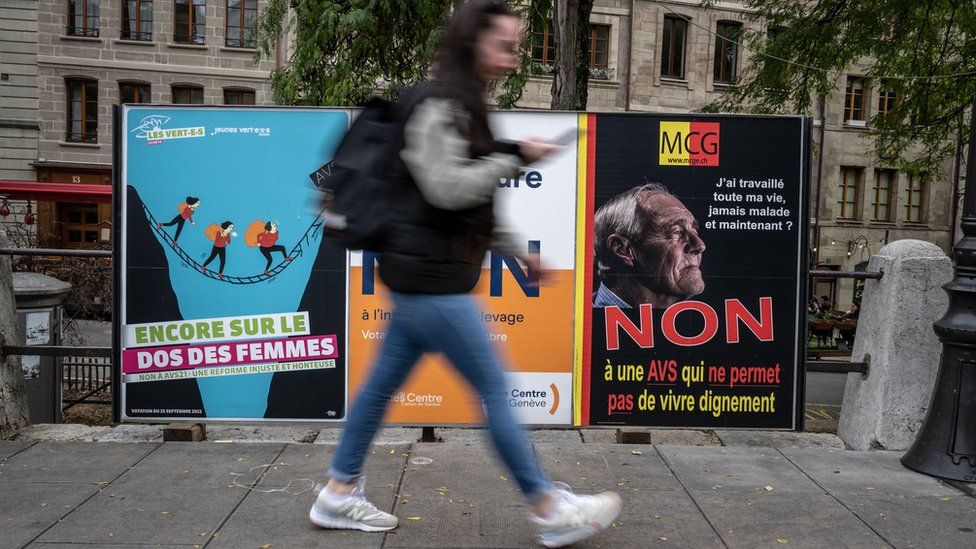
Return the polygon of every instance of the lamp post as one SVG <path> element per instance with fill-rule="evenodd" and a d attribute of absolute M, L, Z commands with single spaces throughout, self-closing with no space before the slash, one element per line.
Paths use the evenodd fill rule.
<path fill-rule="evenodd" d="M 946 314 L 934 324 L 934 329 L 943 345 L 943 349 L 936 383 L 925 419 L 914 443 L 901 460 L 906 467 L 933 476 L 967 482 L 976 482 L 976 97 L 974 97 L 971 121 L 963 213 L 961 226 L 963 235 L 952 251 L 954 262 L 954 278 L 944 286 L 949 298 L 949 305 Z"/>

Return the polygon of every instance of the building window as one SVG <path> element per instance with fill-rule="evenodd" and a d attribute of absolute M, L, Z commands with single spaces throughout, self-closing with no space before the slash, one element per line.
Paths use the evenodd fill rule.
<path fill-rule="evenodd" d="M 65 31 L 67 35 L 72 36 L 99 37 L 99 0 L 69 0 L 68 5 L 68 24 Z"/>
<path fill-rule="evenodd" d="M 151 90 L 150 85 L 139 83 L 123 83 L 119 83 L 120 89 L 120 104 L 151 103 Z"/>
<path fill-rule="evenodd" d="M 852 77 L 848 77 L 845 98 L 845 123 L 856 122 L 864 122 L 864 108 L 865 82 L 863 78 L 850 76 Z"/>
<path fill-rule="evenodd" d="M 173 39 L 175 43 L 205 44 L 206 20 L 206 0 L 175 0 L 175 22 Z"/>
<path fill-rule="evenodd" d="M 98 130 L 98 115 L 97 82 L 93 80 L 73 79 L 66 79 L 67 105 L 67 122 L 66 141 L 75 142 L 96 143 Z"/>
<path fill-rule="evenodd" d="M 891 199 L 893 190 L 895 187 L 895 170 L 876 170 L 872 198 L 872 220 L 876 221 L 891 222 Z"/>
<path fill-rule="evenodd" d="M 842 168 L 842 177 L 839 190 L 838 209 L 838 218 L 846 220 L 854 220 L 858 219 L 858 207 L 859 203 L 858 199 L 860 191 L 863 170 L 859 168 Z"/>
<path fill-rule="evenodd" d="M 736 77 L 738 48 L 737 44 L 741 31 L 741 24 L 733 22 L 720 22 L 717 24 L 714 62 L 714 82 L 721 84 L 730 84 L 734 82 Z"/>
<path fill-rule="evenodd" d="M 886 115 L 893 110 L 897 99 L 897 92 L 889 85 L 884 85 L 880 90 L 879 95 L 878 114 L 883 116 Z"/>
<path fill-rule="evenodd" d="M 231 89 L 224 89 L 224 103 L 228 105 L 255 105 L 255 91 L 251 90 Z"/>
<path fill-rule="evenodd" d="M 684 78 L 684 56 L 688 21 L 682 17 L 666 16 L 664 20 L 662 55 L 661 76 L 664 77 L 680 79 Z"/>
<path fill-rule="evenodd" d="M 924 194 L 926 182 L 924 176 L 913 174 L 909 174 L 905 210 L 905 220 L 914 223 L 921 223 L 923 219 Z"/>
<path fill-rule="evenodd" d="M 547 25 L 541 29 L 532 30 L 532 49 L 531 56 L 534 63 L 545 65 L 552 65 L 555 61 L 555 36 L 550 30 L 550 25 Z"/>
<path fill-rule="evenodd" d="M 172 103 L 177 104 L 203 104 L 203 88 L 196 86 L 172 86 Z"/>
<path fill-rule="evenodd" d="M 610 26 L 594 24 L 590 26 L 590 59 L 589 68 L 594 69 L 607 69 L 609 65 L 609 46 Z M 553 65 L 555 61 L 556 40 L 555 35 L 550 29 L 552 25 L 548 25 L 543 28 L 532 32 L 532 45 L 531 58 L 533 63 L 544 65 Z"/>
<path fill-rule="evenodd" d="M 255 29 L 255 23 L 257 16 L 257 0 L 227 0 L 226 35 L 226 47 L 256 48 Z"/>
<path fill-rule="evenodd" d="M 590 60 L 589 65 L 591 69 L 608 69 L 610 25 L 592 24 L 590 27 Z"/>
<path fill-rule="evenodd" d="M 131 40 L 150 41 L 152 38 L 152 29 L 153 11 L 152 0 L 123 0 L 122 5 L 122 19 L 121 38 Z"/>
<path fill-rule="evenodd" d="M 61 219 L 63 244 L 69 248 L 79 248 L 96 246 L 99 242 L 99 234 L 100 230 L 98 205 L 72 204 L 61 204 L 59 208 Z"/>

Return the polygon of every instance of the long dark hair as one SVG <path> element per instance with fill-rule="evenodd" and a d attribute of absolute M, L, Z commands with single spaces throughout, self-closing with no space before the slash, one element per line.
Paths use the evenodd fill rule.
<path fill-rule="evenodd" d="M 472 119 L 472 125 L 467 136 L 472 142 L 472 154 L 477 156 L 491 153 L 492 137 L 487 121 L 487 108 L 483 97 L 490 82 L 485 82 L 477 72 L 475 62 L 476 55 L 475 46 L 482 32 L 491 27 L 496 16 L 515 16 L 504 0 L 472 0 L 459 7 L 445 29 L 438 53 L 434 59 L 433 82 L 438 94 L 459 100 Z"/>

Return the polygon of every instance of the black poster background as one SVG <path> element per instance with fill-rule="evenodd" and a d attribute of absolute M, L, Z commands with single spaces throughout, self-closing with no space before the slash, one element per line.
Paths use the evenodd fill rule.
<path fill-rule="evenodd" d="M 654 348 L 642 349 L 621 330 L 619 350 L 607 351 L 604 308 L 585 308 L 591 312 L 590 382 L 583 394 L 589 404 L 588 424 L 716 427 L 795 428 L 794 412 L 798 397 L 802 402 L 802 381 L 797 379 L 804 318 L 797 313 L 802 309 L 805 245 L 807 145 L 804 119 L 793 117 L 725 117 L 618 115 L 596 115 L 594 187 L 593 213 L 614 196 L 645 181 L 664 184 L 687 207 L 700 223 L 699 234 L 706 246 L 700 268 L 705 284 L 704 292 L 690 299 L 708 303 L 718 314 L 720 328 L 712 341 L 696 347 L 681 347 L 666 340 L 660 328 L 664 308 L 653 308 Z M 720 126 L 719 165 L 714 167 L 671 166 L 659 164 L 659 130 L 661 121 L 719 122 Z M 761 342 L 740 322 L 740 343 L 726 344 L 725 299 L 738 299 L 759 320 L 759 298 L 767 296 L 773 299 L 774 339 L 770 342 Z M 776 366 L 781 366 L 780 383 L 775 387 L 744 387 L 712 386 L 708 379 L 708 366 Z M 674 386 L 650 385 L 645 381 L 605 381 L 604 374 L 608 358 L 616 380 L 617 364 L 642 364 L 646 371 L 651 360 L 677 360 L 679 378 Z M 700 398 L 708 389 L 718 395 L 775 395 L 775 413 L 723 412 L 719 417 L 699 410 Z M 723 207 L 738 206 L 746 207 L 747 216 L 711 218 L 727 220 L 784 221 L 784 231 L 706 229 L 710 204 Z M 782 194 L 791 215 L 787 218 L 749 217 L 748 207 L 771 205 L 740 202 L 714 203 L 714 192 L 767 195 Z M 653 395 L 680 394 L 695 396 L 695 411 L 662 411 L 659 403 L 653 412 L 638 409 L 638 397 L 646 390 Z M 758 180 L 780 178 L 786 186 L 783 190 L 751 190 L 716 187 L 720 177 Z M 687 311 L 678 316 L 677 331 L 686 336 L 698 335 L 702 329 L 701 315 Z M 634 408 L 630 413 L 608 413 L 609 394 L 633 394 Z M 687 387 L 680 377 L 681 366 L 705 364 L 705 380 Z M 624 311 L 636 326 L 641 326 L 637 308 Z M 595 292 L 600 284 L 594 259 L 591 291 Z M 785 231 L 787 220 L 794 224 Z"/>

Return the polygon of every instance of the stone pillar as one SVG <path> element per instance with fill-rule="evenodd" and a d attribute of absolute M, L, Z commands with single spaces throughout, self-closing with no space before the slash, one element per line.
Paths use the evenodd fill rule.
<path fill-rule="evenodd" d="M 842 407 L 838 435 L 850 447 L 860 450 L 872 449 L 905 450 L 912 444 L 925 416 L 935 381 L 942 347 L 932 328 L 934 322 L 945 313 L 949 300 L 942 286 L 953 277 L 952 263 L 946 254 L 934 244 L 916 240 L 900 240 L 884 246 L 870 261 L 868 271 L 883 271 L 881 280 L 866 280 L 852 361 L 869 360 L 868 376 L 849 373 Z"/>
<path fill-rule="evenodd" d="M 5 438 L 14 432 L 29 424 L 28 408 L 25 382 L 19 356 L 4 357 L 0 352 L 0 439 Z M 20 341 L 17 330 L 18 325 L 15 299 L 13 289 L 11 263 L 10 256 L 0 255 L 0 346 L 8 344 L 15 345 Z M 7 247 L 11 246 L 4 232 L 0 231 L 0 247 Z"/>

